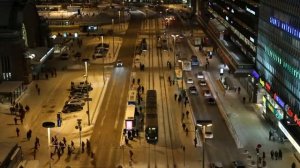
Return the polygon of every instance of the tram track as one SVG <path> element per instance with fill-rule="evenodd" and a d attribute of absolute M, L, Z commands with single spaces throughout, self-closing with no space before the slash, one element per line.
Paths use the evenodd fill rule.
<path fill-rule="evenodd" d="M 159 49 L 157 53 L 158 63 L 158 71 L 160 79 L 159 83 L 160 85 L 161 99 L 163 103 L 162 104 L 162 108 L 163 127 L 164 132 L 166 136 L 165 137 L 164 141 L 165 145 L 165 149 L 167 168 L 172 167 L 176 168 L 176 162 L 173 147 L 173 141 L 172 137 L 173 133 L 172 124 L 171 126 L 172 121 L 171 120 L 169 107 L 167 101 L 168 103 L 167 81 L 167 76 L 165 75 L 165 71 L 163 59 L 163 54 L 161 49 Z M 157 29 L 159 25 L 158 20 L 155 20 L 155 21 L 156 32 L 160 32 Z"/>

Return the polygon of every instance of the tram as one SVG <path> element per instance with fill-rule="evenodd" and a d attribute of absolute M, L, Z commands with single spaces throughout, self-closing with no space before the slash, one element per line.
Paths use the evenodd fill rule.
<path fill-rule="evenodd" d="M 146 124 L 145 131 L 145 137 L 148 143 L 157 143 L 158 139 L 158 127 L 157 108 L 157 95 L 156 90 L 147 90 L 146 97 L 146 121 L 145 126 Z"/>

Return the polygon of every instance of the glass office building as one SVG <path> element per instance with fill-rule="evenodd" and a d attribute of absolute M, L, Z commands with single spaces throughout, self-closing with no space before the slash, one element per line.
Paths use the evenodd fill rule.
<path fill-rule="evenodd" d="M 278 129 L 291 141 L 295 148 L 299 153 L 300 133 L 300 107 L 300 12 L 299 8 L 300 4 L 300 0 L 261 0 L 258 31 L 258 39 L 256 65 L 259 75 L 256 75 L 260 89 L 265 91 L 262 95 L 262 101 L 265 107 L 265 114 Z"/>

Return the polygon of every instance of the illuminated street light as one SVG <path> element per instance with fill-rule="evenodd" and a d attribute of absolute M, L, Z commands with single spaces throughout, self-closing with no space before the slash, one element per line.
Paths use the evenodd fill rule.
<path fill-rule="evenodd" d="M 175 50 L 176 39 L 180 36 L 177 34 L 172 34 L 171 37 L 173 37 L 174 43 L 173 42 L 173 47 L 174 51 L 173 49 L 174 57 L 174 67 L 175 69 L 176 61 L 175 63 L 176 57 L 176 48 Z"/>
<path fill-rule="evenodd" d="M 112 19 L 112 28 L 113 42 L 113 50 L 112 55 L 113 53 L 113 59 L 114 57 L 114 19 Z"/>
<path fill-rule="evenodd" d="M 202 168 L 206 167 L 204 166 L 205 164 L 205 143 L 206 137 L 205 132 L 206 134 L 206 128 L 208 127 L 212 127 L 213 125 L 211 120 L 197 120 L 196 122 L 196 126 L 201 128 L 202 134 L 202 143 L 203 141 L 202 152 L 203 153 L 202 160 L 203 160 L 202 163 Z"/>
<path fill-rule="evenodd" d="M 82 126 L 81 125 L 82 119 L 77 119 L 77 126 L 76 124 L 75 129 L 78 129 L 79 130 L 80 142 L 80 149 L 81 147 L 81 136 Z"/>
<path fill-rule="evenodd" d="M 45 128 L 47 128 L 48 143 L 49 160 L 49 167 L 51 168 L 52 164 L 51 153 L 50 146 L 51 148 L 51 143 L 50 136 L 51 138 L 50 133 L 50 128 L 51 128 L 55 127 L 55 123 L 53 122 L 45 122 L 41 125 Z"/>
<path fill-rule="evenodd" d="M 88 116 L 88 124 L 90 127 L 91 122 L 90 124 L 90 115 L 89 100 L 90 102 L 89 93 L 89 87 L 91 86 L 88 86 L 88 71 L 87 67 L 88 63 L 87 61 L 83 62 L 85 63 L 85 76 L 84 74 L 85 78 L 85 84 L 87 91 L 87 99 L 86 97 L 87 105 L 87 112 L 86 112 Z"/>

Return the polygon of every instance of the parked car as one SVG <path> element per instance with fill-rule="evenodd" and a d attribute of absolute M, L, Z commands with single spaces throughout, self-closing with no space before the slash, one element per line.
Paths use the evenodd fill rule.
<path fill-rule="evenodd" d="M 192 78 L 188 78 L 186 82 L 188 83 L 186 84 L 193 84 L 194 82 Z"/>
<path fill-rule="evenodd" d="M 196 87 L 194 86 L 190 86 L 189 89 L 190 94 L 198 95 L 198 92 Z"/>
<path fill-rule="evenodd" d="M 85 105 L 85 101 L 84 100 L 76 99 L 71 99 L 66 103 L 69 104 L 74 104 L 78 105 L 83 106 Z"/>
<path fill-rule="evenodd" d="M 99 50 L 95 50 L 94 57 L 99 58 L 105 57 L 108 51 L 108 49 L 104 48 L 100 48 Z"/>
<path fill-rule="evenodd" d="M 69 59 L 69 54 L 67 53 L 63 53 L 60 55 L 60 59 L 65 60 Z"/>
<path fill-rule="evenodd" d="M 223 168 L 223 164 L 220 162 L 215 162 L 210 164 L 210 168 Z"/>
<path fill-rule="evenodd" d="M 198 83 L 199 83 L 200 86 L 206 86 L 207 84 L 205 79 L 200 79 Z"/>
<path fill-rule="evenodd" d="M 198 79 L 204 79 L 204 76 L 202 71 L 199 71 L 196 75 Z"/>
<path fill-rule="evenodd" d="M 246 168 L 245 164 L 243 164 L 245 163 L 239 160 L 231 162 L 233 163 L 233 167 L 236 168 Z"/>
<path fill-rule="evenodd" d="M 100 43 L 94 48 L 98 50 L 101 48 L 109 48 L 109 44 L 107 43 L 103 43 L 103 46 L 102 43 Z"/>
<path fill-rule="evenodd" d="M 216 104 L 216 102 L 214 98 L 213 97 L 210 97 L 206 98 L 207 103 L 210 104 Z"/>
<path fill-rule="evenodd" d="M 66 104 L 63 109 L 62 112 L 65 113 L 74 112 L 82 110 L 84 108 L 82 106 L 73 104 Z"/>
<path fill-rule="evenodd" d="M 117 60 L 116 65 L 116 67 L 122 67 L 123 66 L 123 62 L 121 60 Z"/>

